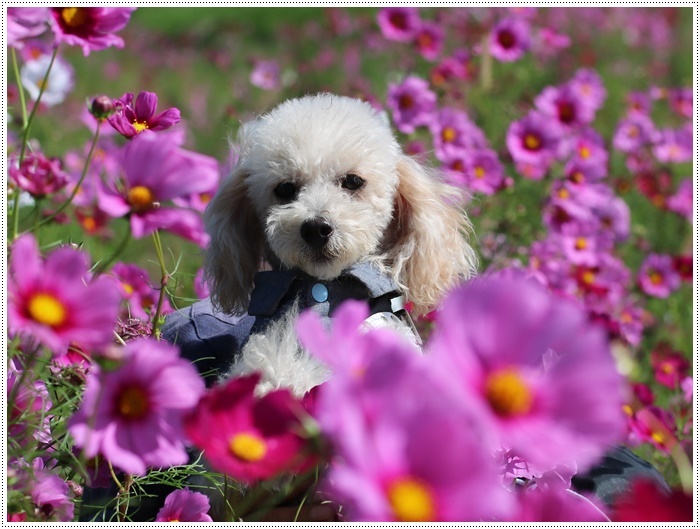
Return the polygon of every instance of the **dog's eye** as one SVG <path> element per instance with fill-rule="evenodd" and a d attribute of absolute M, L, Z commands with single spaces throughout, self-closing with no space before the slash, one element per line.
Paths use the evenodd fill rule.
<path fill-rule="evenodd" d="M 275 187 L 274 190 L 275 195 L 280 199 L 284 200 L 288 200 L 293 198 L 297 194 L 298 190 L 297 186 L 291 182 L 282 182 Z"/>
<path fill-rule="evenodd" d="M 344 176 L 341 184 L 343 188 L 354 191 L 362 187 L 365 182 L 362 178 L 355 174 L 349 173 Z"/>

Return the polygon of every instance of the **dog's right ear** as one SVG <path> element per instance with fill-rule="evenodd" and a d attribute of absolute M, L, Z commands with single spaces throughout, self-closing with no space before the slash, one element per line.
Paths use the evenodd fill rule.
<path fill-rule="evenodd" d="M 246 177 L 249 175 L 239 165 L 228 178 L 224 179 L 217 192 L 205 211 L 204 221 L 211 240 L 205 254 L 205 275 L 210 289 L 212 302 L 215 306 L 228 313 L 245 314 L 247 310 L 255 273 L 258 271 L 263 255 L 263 238 L 261 229 L 247 193 Z"/>

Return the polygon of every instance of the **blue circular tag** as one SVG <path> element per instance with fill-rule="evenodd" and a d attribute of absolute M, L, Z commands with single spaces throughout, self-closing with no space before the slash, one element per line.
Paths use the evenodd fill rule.
<path fill-rule="evenodd" d="M 327 301 L 328 297 L 328 290 L 326 286 L 320 283 L 318 283 L 312 286 L 311 293 L 313 298 L 316 302 L 321 303 Z"/>

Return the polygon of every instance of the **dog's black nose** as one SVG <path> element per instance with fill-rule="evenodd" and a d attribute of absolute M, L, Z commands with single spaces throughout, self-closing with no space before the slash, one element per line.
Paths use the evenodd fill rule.
<path fill-rule="evenodd" d="M 313 248 L 318 249 L 323 248 L 327 243 L 333 231 L 332 227 L 324 218 L 314 218 L 304 222 L 301 226 L 300 233 L 304 241 Z"/>

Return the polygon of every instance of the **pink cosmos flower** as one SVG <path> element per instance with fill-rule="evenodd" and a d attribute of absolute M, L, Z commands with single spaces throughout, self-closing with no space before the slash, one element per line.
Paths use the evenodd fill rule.
<path fill-rule="evenodd" d="M 128 23 L 132 13 L 137 8 L 89 7 L 56 7 L 51 9 L 51 26 L 56 38 L 56 43 L 65 42 L 69 45 L 81 46 L 84 56 L 89 56 L 91 51 L 99 51 L 111 46 L 123 49 L 124 43 L 123 39 L 113 34 L 124 28 Z"/>
<path fill-rule="evenodd" d="M 680 215 L 692 223 L 693 217 L 693 181 L 689 178 L 685 178 L 679 183 L 676 193 L 666 199 L 666 207 L 670 210 Z"/>
<path fill-rule="evenodd" d="M 136 265 L 123 263 L 116 263 L 113 267 L 111 272 L 119 282 L 124 298 L 127 302 L 127 317 L 149 321 L 156 306 L 159 296 L 159 291 L 151 285 L 150 279 L 148 271 Z M 173 310 L 166 298 L 164 299 L 161 312 L 163 314 L 167 314 Z"/>
<path fill-rule="evenodd" d="M 48 27 L 49 17 L 49 10 L 45 7 L 7 7 L 7 45 L 21 50 L 24 46 L 23 39 L 34 37 L 39 35 L 45 31 Z"/>
<path fill-rule="evenodd" d="M 415 76 L 409 76 L 399 84 L 388 84 L 387 106 L 392 112 L 392 116 L 397 129 L 403 133 L 412 134 L 417 126 L 426 125 L 434 111 L 437 97 L 429 88 L 427 81 Z"/>
<path fill-rule="evenodd" d="M 661 298 L 666 298 L 680 286 L 681 281 L 679 276 L 673 266 L 673 260 L 670 255 L 660 254 L 650 254 L 644 260 L 638 272 L 638 283 L 643 292 L 651 296 Z"/>
<path fill-rule="evenodd" d="M 258 399 L 254 395 L 254 389 L 261 376 L 257 374 L 230 379 L 227 383 L 213 388 L 204 395 L 194 410 L 185 418 L 185 430 L 190 441 L 204 452 L 204 456 L 214 469 L 244 483 L 252 483 L 258 480 L 271 478 L 283 472 L 297 472 L 310 467 L 315 460 L 306 452 L 307 442 L 301 435 L 300 414 L 304 408 L 296 401 L 288 390 L 276 390 Z"/>
<path fill-rule="evenodd" d="M 72 500 L 72 495 L 68 484 L 58 476 L 45 469 L 42 460 L 37 458 L 34 464 L 33 476 L 30 494 L 33 502 L 37 508 L 39 519 L 43 521 L 72 522 L 74 517 L 74 504 Z"/>
<path fill-rule="evenodd" d="M 60 159 L 49 159 L 40 152 L 36 152 L 27 154 L 21 164 L 17 166 L 17 160 L 11 161 L 10 165 L 9 174 L 10 179 L 21 189 L 29 193 L 35 198 L 42 198 L 55 193 L 63 189 L 68 184 L 70 176 L 62 170 Z"/>
<path fill-rule="evenodd" d="M 545 88 L 535 99 L 535 106 L 544 114 L 554 119 L 565 130 L 575 129 L 583 125 L 588 124 L 594 120 L 595 112 L 592 107 L 585 105 L 578 95 L 569 85 L 565 84 L 557 87 L 550 86 Z"/>
<path fill-rule="evenodd" d="M 496 448 L 508 448 L 536 466 L 553 466 L 575 462 L 581 471 L 597 460 L 606 448 L 620 439 L 624 423 L 621 411 L 623 399 L 621 377 L 617 372 L 605 337 L 601 329 L 591 323 L 579 305 L 551 295 L 535 281 L 513 279 L 485 278 L 473 281 L 455 291 L 445 299 L 429 349 L 433 363 L 443 371 L 445 384 L 467 408 L 480 415 L 489 426 L 483 427 L 486 442 Z M 469 326 L 453 325 L 455 320 L 471 322 Z"/>
<path fill-rule="evenodd" d="M 301 340 L 315 355 L 333 362 L 335 377 L 318 388 L 316 415 L 322 430 L 331 441 L 337 455 L 331 467 L 326 487 L 330 496 L 348 508 L 348 514 L 353 521 L 393 521 L 408 522 L 481 520 L 506 515 L 512 505 L 513 498 L 497 479 L 495 463 L 483 444 L 471 414 L 456 413 L 456 407 L 430 372 L 430 363 L 400 336 L 386 329 L 373 329 L 365 333 L 356 331 L 368 309 L 360 302 L 349 302 L 339 308 L 334 316 L 331 334 L 325 333 L 319 318 L 310 313 L 304 315 L 298 326 Z M 360 363 L 352 356 L 353 348 L 361 359 Z M 336 361 L 332 360 L 339 346 L 341 350 Z"/>
<path fill-rule="evenodd" d="M 668 101 L 671 109 L 679 115 L 685 118 L 692 118 L 693 112 L 693 92 L 692 88 L 677 88 L 669 90 Z"/>
<path fill-rule="evenodd" d="M 209 498 L 204 494 L 197 492 L 192 492 L 187 488 L 174 491 L 165 498 L 164 505 L 159 511 L 156 516 L 155 522 L 213 522 L 212 518 L 207 514 L 210 508 Z"/>
<path fill-rule="evenodd" d="M 621 120 L 618 124 L 613 137 L 613 147 L 619 151 L 627 153 L 633 153 L 637 151 L 654 140 L 657 136 L 657 132 L 651 119 L 647 116 L 643 114 L 635 114 Z"/>
<path fill-rule="evenodd" d="M 571 89 L 584 103 L 595 111 L 601 108 L 607 96 L 607 92 L 600 76 L 594 69 L 580 68 L 575 73 L 573 77 L 568 83 Z"/>
<path fill-rule="evenodd" d="M 54 250 L 43 263 L 35 240 L 32 235 L 24 235 L 12 245 L 9 267 L 10 277 L 8 288 L 8 322 L 10 331 L 30 334 L 55 353 L 64 351 L 73 341 L 87 348 L 98 348 L 111 342 L 119 303 L 119 291 L 111 278 L 102 277 L 89 281 L 88 268 L 89 259 L 86 253 L 66 247 Z"/>
<path fill-rule="evenodd" d="M 683 282 L 692 282 L 693 278 L 693 259 L 692 255 L 686 254 L 688 255 L 678 255 L 673 258 L 674 268 L 680 277 Z"/>
<path fill-rule="evenodd" d="M 467 155 L 465 171 L 468 188 L 473 191 L 491 195 L 495 193 L 505 185 L 505 176 L 504 169 L 498 158 L 497 153 L 490 149 L 480 149 L 471 152 Z"/>
<path fill-rule="evenodd" d="M 560 155 L 567 156 L 572 156 L 572 159 L 582 164 L 598 165 L 607 175 L 608 154 L 605 141 L 600 134 L 590 127 L 582 127 L 573 134 L 562 140 L 559 149 Z"/>
<path fill-rule="evenodd" d="M 210 297 L 210 291 L 208 286 L 204 278 L 204 269 L 200 268 L 197 272 L 194 279 L 194 291 L 196 296 L 200 299 L 204 299 Z"/>
<path fill-rule="evenodd" d="M 454 150 L 458 150 L 482 148 L 487 148 L 488 143 L 482 130 L 461 110 L 454 108 L 442 108 L 433 115 L 428 125 L 429 129 L 432 134 L 436 157 L 442 161 L 446 161 Z"/>
<path fill-rule="evenodd" d="M 198 212 L 177 208 L 164 207 L 164 201 L 211 189 L 219 179 L 218 164 L 213 158 L 181 149 L 178 144 L 169 134 L 161 135 L 150 132 L 142 132 L 126 145 L 121 161 L 123 176 L 119 186 L 109 190 L 111 201 L 103 204 L 104 211 L 114 217 L 120 217 L 130 213 L 130 221 L 133 237 L 140 238 L 162 228 L 204 246 L 209 241 L 204 231 L 201 216 Z"/>
<path fill-rule="evenodd" d="M 388 7 L 380 9 L 377 15 L 377 21 L 382 34 L 386 39 L 401 42 L 409 42 L 414 39 L 421 25 L 421 20 L 419 14 L 418 9 L 413 7 Z"/>
<path fill-rule="evenodd" d="M 693 151 L 693 131 L 683 127 L 676 129 L 667 128 L 660 131 L 658 140 L 653 149 L 654 156 L 662 163 L 678 163 L 687 162 L 692 159 Z"/>
<path fill-rule="evenodd" d="M 445 35 L 441 25 L 433 22 L 423 22 L 416 34 L 414 41 L 419 53 L 426 59 L 432 61 L 437 59 L 441 53 L 445 39 Z"/>
<path fill-rule="evenodd" d="M 559 134 L 553 120 L 537 112 L 530 112 L 527 116 L 510 124 L 506 137 L 506 144 L 511 155 L 517 163 L 527 163 L 541 167 L 548 167 L 554 158 L 559 142 Z"/>
<path fill-rule="evenodd" d="M 281 86 L 280 67 L 276 60 L 260 60 L 255 62 L 253 69 L 250 75 L 250 81 L 252 85 L 265 90 L 278 90 Z"/>
<path fill-rule="evenodd" d="M 119 367 L 111 371 L 103 371 L 95 366 L 88 378 L 81 406 L 69 421 L 69 431 L 86 458 L 92 458 L 100 454 L 115 466 L 130 474 L 143 475 L 149 466 L 157 467 L 184 464 L 188 458 L 184 444 L 183 416 L 194 408 L 204 391 L 204 383 L 193 364 L 179 357 L 178 347 L 148 338 L 137 338 L 125 344 L 123 361 Z"/>
<path fill-rule="evenodd" d="M 7 403 L 8 415 L 7 432 L 11 438 L 22 446 L 27 446 L 29 440 L 28 435 L 32 436 L 35 441 L 48 444 L 51 440 L 50 419 L 49 412 L 53 406 L 45 383 L 41 380 L 34 380 L 34 376 L 22 377 L 22 370 L 18 369 L 16 359 L 11 359 L 8 364 L 7 377 Z"/>
<path fill-rule="evenodd" d="M 530 47 L 530 26 L 523 18 L 507 18 L 501 20 L 495 24 L 491 31 L 489 39 L 489 50 L 492 56 L 498 60 L 504 62 L 512 62 L 519 59 L 527 52 Z"/>
<path fill-rule="evenodd" d="M 584 522 L 610 522 L 604 511 L 605 507 L 598 500 L 583 496 L 571 490 L 560 488 L 545 488 L 533 487 L 520 491 L 518 495 L 519 503 L 519 509 L 513 520 L 520 523 Z"/>
<path fill-rule="evenodd" d="M 627 111 L 628 116 L 638 114 L 649 116 L 652 104 L 650 96 L 647 92 L 642 92 L 632 91 L 627 94 L 626 98 L 626 102 L 628 106 Z"/>
<path fill-rule="evenodd" d="M 150 130 L 154 132 L 165 130 L 180 122 L 180 111 L 176 108 L 169 108 L 157 114 L 156 113 L 158 98 L 155 93 L 143 91 L 137 95 L 134 101 L 134 93 L 126 93 L 114 102 L 118 110 L 108 118 L 110 125 L 121 134 L 127 138 L 131 138 L 145 130 Z"/>
<path fill-rule="evenodd" d="M 661 451 L 668 454 L 678 445 L 678 441 L 674 433 L 676 429 L 675 424 L 675 420 L 669 411 L 655 406 L 648 406 L 638 410 L 633 413 L 628 422 L 631 432 L 631 439 L 636 442 L 649 443 Z"/>

